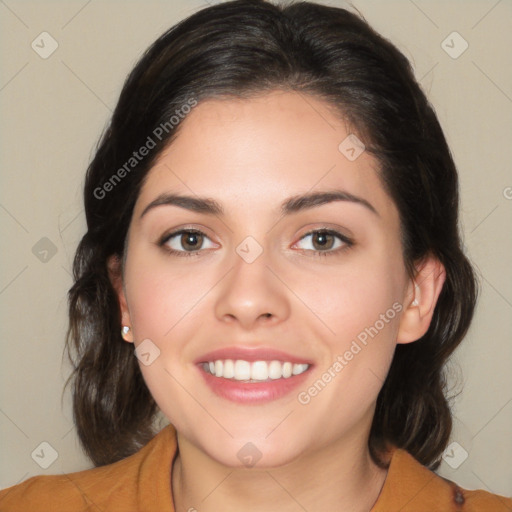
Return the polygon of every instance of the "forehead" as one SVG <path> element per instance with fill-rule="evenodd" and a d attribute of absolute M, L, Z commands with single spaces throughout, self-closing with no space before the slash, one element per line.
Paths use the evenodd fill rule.
<path fill-rule="evenodd" d="M 141 212 L 145 205 L 161 193 L 172 192 L 211 197 L 226 205 L 226 211 L 235 204 L 253 210 L 271 210 L 285 198 L 295 194 L 301 194 L 319 189 L 338 188 L 362 197 L 372 203 L 380 213 L 394 208 L 377 175 L 378 164 L 371 155 L 364 151 L 358 156 L 360 148 L 356 146 L 350 129 L 329 104 L 310 95 L 292 92 L 275 91 L 249 99 L 210 99 L 200 102 L 181 123 L 180 130 L 172 144 L 164 150 L 149 173 L 140 194 L 135 210 Z"/>

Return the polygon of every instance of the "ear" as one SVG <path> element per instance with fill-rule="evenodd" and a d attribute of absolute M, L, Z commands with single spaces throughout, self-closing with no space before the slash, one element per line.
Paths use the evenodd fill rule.
<path fill-rule="evenodd" d="M 128 327 L 127 332 L 122 332 L 121 335 L 126 342 L 133 342 L 133 332 L 123 284 L 122 269 L 122 262 L 118 255 L 113 255 L 108 258 L 107 264 L 110 281 L 117 295 L 120 307 L 121 317 L 121 323 L 122 327 Z"/>
<path fill-rule="evenodd" d="M 435 257 L 431 255 L 423 260 L 417 268 L 417 273 L 414 279 L 409 281 L 404 308 L 400 321 L 397 337 L 397 343 L 403 344 L 413 342 L 421 338 L 427 331 L 430 325 L 436 304 L 446 278 L 446 272 L 444 267 L 440 261 Z"/>

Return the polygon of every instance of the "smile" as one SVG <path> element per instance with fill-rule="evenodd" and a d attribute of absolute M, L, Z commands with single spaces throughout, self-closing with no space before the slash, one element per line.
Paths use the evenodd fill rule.
<path fill-rule="evenodd" d="M 264 382 L 268 382 L 279 379 L 288 379 L 294 376 L 304 373 L 311 366 L 308 364 L 300 364 L 289 362 L 282 362 L 277 360 L 267 361 L 262 360 L 250 362 L 245 360 L 233 360 L 229 359 L 223 360 L 218 360 L 206 362 L 202 364 L 203 370 L 215 377 L 220 378 L 251 383 Z"/>

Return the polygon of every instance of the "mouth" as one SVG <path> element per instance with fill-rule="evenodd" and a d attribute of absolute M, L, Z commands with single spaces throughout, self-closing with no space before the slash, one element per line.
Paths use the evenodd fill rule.
<path fill-rule="evenodd" d="M 313 365 L 310 361 L 300 359 L 285 353 L 271 349 L 255 349 L 236 348 L 220 350 L 207 354 L 196 361 L 196 366 L 210 390 L 220 397 L 238 403 L 255 404 L 273 401 L 284 397 L 289 394 L 307 379 Z"/>
<path fill-rule="evenodd" d="M 251 362 L 244 360 L 219 360 L 202 363 L 202 367 L 204 371 L 218 378 L 229 379 L 236 381 L 256 383 L 257 382 L 269 382 L 279 379 L 287 379 L 305 372 L 310 366 L 309 364 L 293 363 L 288 361 L 282 362 L 277 360 L 267 361 L 257 361 Z"/>

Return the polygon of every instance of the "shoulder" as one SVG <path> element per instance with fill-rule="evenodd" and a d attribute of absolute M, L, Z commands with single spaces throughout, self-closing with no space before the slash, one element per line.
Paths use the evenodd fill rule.
<path fill-rule="evenodd" d="M 44 511 L 54 510 L 58 512 L 66 510 L 87 511 L 91 500 L 87 496 L 87 491 L 84 495 L 80 491 L 81 483 L 90 475 L 94 474 L 97 470 L 93 469 L 81 472 L 59 475 L 41 475 L 32 477 L 21 483 L 0 491 L 0 510 L 8 512 L 15 512 L 25 510 Z"/>
<path fill-rule="evenodd" d="M 445 512 L 512 512 L 512 499 L 482 490 L 467 490 L 460 487 L 454 482 L 441 477 L 421 464 L 407 451 L 398 448 L 393 451 L 387 477 L 378 499 L 371 512 L 388 512 L 392 510 L 399 510 L 403 512 L 430 512 L 434 510 L 441 510 Z"/>
<path fill-rule="evenodd" d="M 99 510 L 108 511 L 115 505 L 115 510 L 146 510 L 146 506 L 154 506 L 156 497 L 163 499 L 166 504 L 172 503 L 170 492 L 170 473 L 173 457 L 176 451 L 175 432 L 172 426 L 168 426 L 159 433 L 143 448 L 131 456 L 112 464 L 78 472 L 56 475 L 42 475 L 31 477 L 23 482 L 0 491 L 0 511 L 5 512 L 68 512 L 72 510 L 76 512 L 95 511 Z M 141 502 L 147 505 L 140 506 Z"/>

